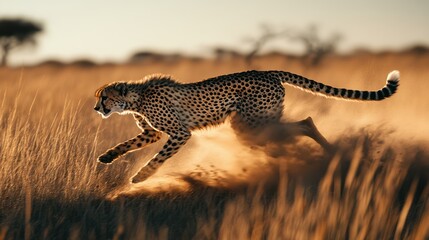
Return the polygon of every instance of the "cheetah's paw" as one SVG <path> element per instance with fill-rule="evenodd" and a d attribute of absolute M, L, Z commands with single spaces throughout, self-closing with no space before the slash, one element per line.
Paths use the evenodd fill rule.
<path fill-rule="evenodd" d="M 115 152 L 110 150 L 105 153 L 99 156 L 97 160 L 99 160 L 97 161 L 105 164 L 109 164 L 113 162 L 113 160 L 115 160 L 118 156 L 119 155 Z"/>

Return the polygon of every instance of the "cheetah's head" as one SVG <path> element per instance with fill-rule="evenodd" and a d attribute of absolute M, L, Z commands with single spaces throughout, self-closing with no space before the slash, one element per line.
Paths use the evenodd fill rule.
<path fill-rule="evenodd" d="M 123 82 L 118 82 L 110 84 L 100 87 L 95 93 L 96 98 L 97 96 L 97 101 L 94 110 L 101 114 L 103 118 L 107 118 L 113 113 L 118 113 L 120 114 L 126 112 L 127 102 L 127 96 L 128 90 L 127 83 Z"/>

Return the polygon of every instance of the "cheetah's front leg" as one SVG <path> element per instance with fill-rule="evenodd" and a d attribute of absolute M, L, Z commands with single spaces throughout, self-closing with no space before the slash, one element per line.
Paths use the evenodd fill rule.
<path fill-rule="evenodd" d="M 188 131 L 183 131 L 173 134 L 169 135 L 169 139 L 163 147 L 161 151 L 154 156 L 132 179 L 132 183 L 142 182 L 155 173 L 158 168 L 169 158 L 178 152 L 179 148 L 183 146 L 187 141 L 191 135 Z"/>
<path fill-rule="evenodd" d="M 98 157 L 98 161 L 102 163 L 109 164 L 120 156 L 125 154 L 128 152 L 136 150 L 144 147 L 159 140 L 162 134 L 154 129 L 147 130 L 147 129 L 140 134 L 135 137 L 128 140 L 108 150 L 103 154 Z"/>

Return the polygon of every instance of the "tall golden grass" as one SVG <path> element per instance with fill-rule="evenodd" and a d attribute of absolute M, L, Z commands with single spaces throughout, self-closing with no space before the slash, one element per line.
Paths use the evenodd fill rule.
<path fill-rule="evenodd" d="M 66 66 L 62 67 L 46 66 L 0 69 L 0 239 L 44 238 L 69 239 L 127 239 L 131 238 L 164 239 L 406 239 L 424 239 L 428 237 L 429 208 L 428 204 L 429 190 L 427 184 L 429 165 L 428 141 L 429 131 L 427 124 L 429 100 L 426 93 L 429 88 L 429 55 L 393 54 L 378 55 L 333 56 L 316 68 L 307 68 L 297 59 L 281 57 L 259 57 L 251 68 L 240 60 L 219 62 L 210 60 L 192 61 L 185 59 L 173 64 L 117 65 L 89 67 Z M 319 97 L 290 88 L 286 89 L 285 120 L 299 120 L 311 115 L 320 130 L 336 146 L 334 155 L 325 154 L 316 144 L 305 138 L 299 138 L 295 144 L 286 144 L 283 151 L 268 149 L 249 149 L 237 141 L 227 123 L 220 127 L 197 132 L 187 147 L 169 161 L 154 178 L 160 180 L 130 190 L 129 195 L 113 201 L 106 199 L 109 194 L 126 186 L 128 178 L 157 150 L 158 144 L 128 155 L 106 167 L 97 165 L 96 158 L 106 149 L 137 134 L 138 130 L 130 116 L 114 116 L 104 121 L 92 110 L 94 102 L 93 92 L 98 86 L 112 81 L 141 79 L 145 75 L 157 72 L 171 74 L 180 81 L 187 82 L 197 81 L 218 75 L 246 70 L 250 68 L 291 71 L 334 86 L 363 89 L 377 89 L 383 85 L 387 73 L 395 68 L 402 72 L 399 92 L 390 99 L 376 103 L 343 102 Z"/>

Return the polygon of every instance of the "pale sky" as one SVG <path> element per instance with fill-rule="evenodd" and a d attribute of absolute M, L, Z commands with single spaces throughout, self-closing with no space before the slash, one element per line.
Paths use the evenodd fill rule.
<path fill-rule="evenodd" d="M 0 18 L 5 17 L 23 16 L 43 23 L 46 31 L 38 37 L 39 46 L 33 50 L 27 49 L 12 52 L 10 60 L 13 64 L 31 63 L 46 59 L 72 60 L 78 58 L 89 58 L 99 61 L 125 61 L 134 51 L 151 49 L 165 52 L 174 51 L 195 54 L 208 54 L 213 46 L 225 46 L 245 50 L 250 46 L 242 39 L 258 35 L 261 24 L 266 23 L 278 29 L 287 28 L 303 29 L 311 24 L 318 25 L 322 34 L 327 35 L 336 32 L 340 33 L 345 37 L 339 46 L 341 51 L 348 51 L 360 47 L 367 47 L 374 50 L 403 48 L 416 43 L 429 44 L 429 0 L 361 0 L 357 1 L 345 0 L 259 0 L 215 0 L 159 0 L 155 1 L 135 0 L 75 0 L 71 1 L 49 0 L 0 0 Z M 278 42 L 276 47 L 284 50 L 295 51 L 301 47 L 298 43 Z"/>

